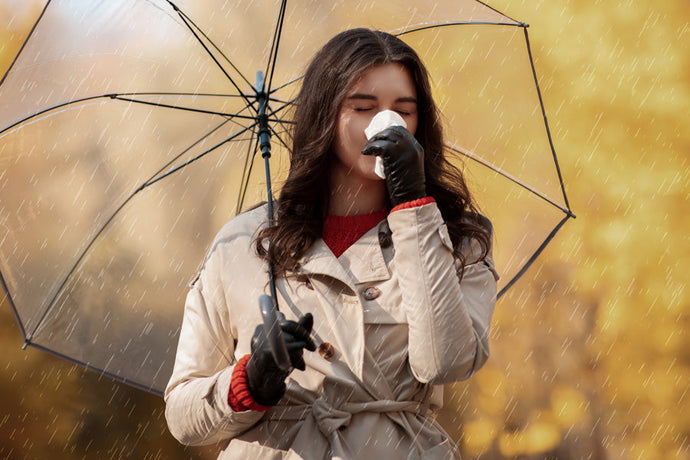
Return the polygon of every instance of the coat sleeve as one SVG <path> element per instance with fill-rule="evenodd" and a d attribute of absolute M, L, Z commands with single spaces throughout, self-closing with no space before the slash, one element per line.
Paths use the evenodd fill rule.
<path fill-rule="evenodd" d="M 403 306 L 406 313 L 409 327 L 409 361 L 413 374 L 422 383 L 442 384 L 467 379 L 485 363 L 489 354 L 489 330 L 496 299 L 498 275 L 494 267 L 490 250 L 486 259 L 465 265 L 462 281 L 459 277 L 459 262 L 453 257 L 453 248 L 447 228 L 435 202 L 421 206 L 392 212 L 388 219 L 396 252 L 391 267 L 399 277 Z M 472 254 L 479 251 L 478 243 L 469 244 L 466 259 L 471 262 L 478 258 Z"/>
<path fill-rule="evenodd" d="M 227 399 L 235 360 L 233 356 L 235 343 L 228 317 L 220 274 L 221 263 L 217 245 L 209 256 L 199 277 L 190 290 L 187 297 L 173 373 L 165 392 L 166 418 L 170 433 L 183 444 L 192 445 L 212 444 L 229 439 L 245 431 L 261 418 L 262 413 L 253 411 L 235 412 L 230 408 Z"/>

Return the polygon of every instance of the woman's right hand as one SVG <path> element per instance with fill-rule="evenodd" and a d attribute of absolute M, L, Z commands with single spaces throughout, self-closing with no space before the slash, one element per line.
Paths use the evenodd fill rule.
<path fill-rule="evenodd" d="M 273 358 L 269 342 L 264 331 L 263 325 L 259 324 L 256 328 L 251 340 L 251 356 L 247 364 L 247 384 L 253 399 L 260 404 L 270 406 L 277 404 L 284 394 L 286 389 L 285 380 L 292 370 L 285 371 L 280 369 Z M 280 321 L 280 327 L 288 352 L 292 367 L 305 371 L 305 363 L 303 357 L 303 350 L 316 351 L 316 346 L 310 335 L 313 325 L 313 316 L 309 313 L 299 318 L 298 322 L 292 321 Z"/>

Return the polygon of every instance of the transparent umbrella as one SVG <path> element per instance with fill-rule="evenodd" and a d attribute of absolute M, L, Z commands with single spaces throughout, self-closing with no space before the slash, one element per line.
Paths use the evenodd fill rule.
<path fill-rule="evenodd" d="M 418 2 L 285 1 L 159 0 L 48 0 L 37 10 L 35 23 L 16 58 L 3 73 L 0 88 L 0 281 L 28 344 L 159 395 L 171 373 L 186 291 L 215 233 L 229 218 L 268 194 L 258 138 L 262 109 L 271 138 L 273 181 L 278 185 L 287 171 L 291 103 L 300 85 L 300 76 L 316 50 L 337 32 L 353 27 L 370 27 L 395 33 L 417 50 L 432 74 L 434 95 L 441 108 L 449 151 L 454 152 L 484 212 L 496 225 L 496 262 L 502 274 L 501 295 L 520 277 L 572 214 L 569 206 L 548 128 L 529 48 L 527 26 L 475 0 L 446 1 L 421 8 Z"/>

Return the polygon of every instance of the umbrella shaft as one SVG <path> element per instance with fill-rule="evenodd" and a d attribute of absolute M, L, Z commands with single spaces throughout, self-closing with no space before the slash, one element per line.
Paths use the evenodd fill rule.
<path fill-rule="evenodd" d="M 264 159 L 267 194 L 267 206 L 269 225 L 273 225 L 274 216 L 272 190 L 269 159 L 271 155 L 270 130 L 268 123 L 268 116 L 266 112 L 268 103 L 268 94 L 264 86 L 264 77 L 262 72 L 256 72 L 256 97 L 259 104 L 259 109 L 257 118 L 259 130 L 258 131 L 258 142 Z M 272 264 L 269 263 L 268 269 L 270 290 L 274 308 L 278 311 L 277 297 L 274 274 Z"/>

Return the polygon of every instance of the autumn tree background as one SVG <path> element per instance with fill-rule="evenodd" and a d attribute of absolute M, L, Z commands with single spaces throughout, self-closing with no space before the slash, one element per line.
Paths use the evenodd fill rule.
<path fill-rule="evenodd" d="M 494 319 L 489 362 L 471 381 L 450 386 L 440 421 L 460 445 L 466 458 L 650 459 L 690 458 L 690 405 L 687 398 L 690 379 L 690 301 L 687 290 L 690 257 L 688 203 L 690 140 L 690 4 L 687 0 L 602 2 L 598 0 L 529 1 L 495 0 L 490 5 L 529 24 L 534 59 L 571 205 L 578 217 L 568 223 L 517 287 L 498 303 Z M 21 351 L 21 336 L 5 299 L 0 307 L 0 458 L 213 458 L 213 449 L 183 448 L 166 431 L 161 399 L 102 378 L 32 349 Z M 16 2 L 0 1 L 0 17 L 14 17 L 0 32 L 0 68 L 4 71 L 20 45 L 32 15 L 15 16 Z M 0 156 L 0 176 L 11 160 Z"/>

